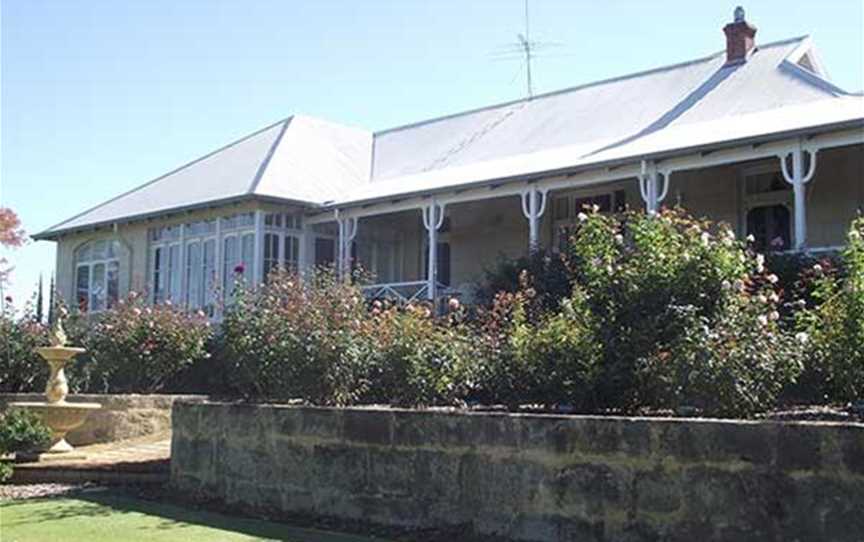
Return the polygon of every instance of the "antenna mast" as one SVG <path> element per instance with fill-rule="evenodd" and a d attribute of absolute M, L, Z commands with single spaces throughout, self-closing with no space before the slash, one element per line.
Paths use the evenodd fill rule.
<path fill-rule="evenodd" d="M 539 42 L 531 40 L 530 27 L 530 21 L 529 0 L 524 0 L 524 33 L 517 34 L 517 41 L 506 45 L 503 49 L 492 53 L 495 60 L 517 60 L 524 65 L 526 76 L 526 99 L 532 99 L 534 94 L 533 81 L 533 61 L 541 56 L 538 53 L 544 49 L 550 47 L 561 46 L 561 43 L 553 42 Z M 521 66 L 520 71 L 514 77 L 512 83 L 521 75 Z"/>
<path fill-rule="evenodd" d="M 527 95 L 529 99 L 533 97 L 533 91 L 531 65 L 532 57 L 532 43 L 530 40 L 529 0 L 524 0 L 525 30 L 525 35 L 520 34 L 518 37 L 525 55 Z"/>

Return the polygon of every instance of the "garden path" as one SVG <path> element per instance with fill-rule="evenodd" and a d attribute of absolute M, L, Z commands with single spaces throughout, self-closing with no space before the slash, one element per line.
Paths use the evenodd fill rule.
<path fill-rule="evenodd" d="M 162 483 L 168 480 L 170 465 L 170 433 L 164 433 L 131 440 L 77 447 L 76 456 L 69 459 L 55 459 L 33 462 L 17 463 L 12 483 L 61 482 L 138 483 Z"/>

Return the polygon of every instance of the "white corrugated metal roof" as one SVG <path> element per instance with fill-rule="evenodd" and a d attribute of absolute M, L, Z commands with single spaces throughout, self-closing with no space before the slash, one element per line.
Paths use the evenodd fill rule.
<path fill-rule="evenodd" d="M 37 237 L 50 237 L 59 232 L 241 197 L 270 197 L 316 205 L 348 205 L 363 201 L 595 163 L 693 146 L 694 142 L 715 143 L 798 128 L 828 124 L 830 119 L 864 118 L 860 100 L 847 95 L 816 74 L 803 70 L 794 62 L 811 47 L 806 36 L 758 47 L 745 63 L 726 67 L 724 52 L 690 62 L 472 111 L 375 133 L 298 115 L 273 125 L 48 230 Z"/>
<path fill-rule="evenodd" d="M 751 139 L 823 126 L 838 125 L 852 121 L 864 121 L 864 98 L 855 96 L 826 99 L 757 112 L 697 122 L 675 124 L 624 143 L 608 141 L 598 147 L 593 144 L 575 144 L 413 174 L 368 184 L 355 189 L 342 198 L 329 203 L 334 207 L 347 207 L 380 200 L 452 189 L 504 179 L 533 176 L 546 172 L 582 169 L 664 154 L 676 151 Z"/>
<path fill-rule="evenodd" d="M 252 196 L 269 197 L 305 203 L 320 202 L 335 198 L 349 188 L 367 183 L 370 166 L 372 139 L 371 132 L 304 116 L 296 115 L 261 130 L 59 224 L 36 236 L 44 237 L 53 233 L 130 219 Z"/>

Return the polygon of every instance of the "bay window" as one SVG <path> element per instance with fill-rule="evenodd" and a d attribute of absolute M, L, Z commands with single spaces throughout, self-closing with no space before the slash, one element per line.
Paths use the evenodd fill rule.
<path fill-rule="evenodd" d="M 119 293 L 119 242 L 115 240 L 101 240 L 88 242 L 78 248 L 75 254 L 75 284 L 77 307 L 82 312 L 96 312 L 110 308 L 118 301 Z"/>
<path fill-rule="evenodd" d="M 265 274 L 277 267 L 296 269 L 299 265 L 302 234 L 300 217 L 285 213 L 263 213 L 259 211 L 236 213 L 219 217 L 174 225 L 152 228 L 148 231 L 148 279 L 151 290 L 150 300 L 154 303 L 170 301 L 192 310 L 200 310 L 212 317 L 217 316 L 217 301 L 219 294 L 224 304 L 230 304 L 240 282 L 253 285 L 263 270 Z M 88 268 L 81 273 L 81 284 L 92 282 L 94 271 Z M 102 281 L 103 268 L 95 270 L 96 278 Z"/>

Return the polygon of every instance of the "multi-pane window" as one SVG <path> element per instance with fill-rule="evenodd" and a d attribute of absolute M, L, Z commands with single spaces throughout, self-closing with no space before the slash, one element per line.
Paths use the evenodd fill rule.
<path fill-rule="evenodd" d="M 300 237 L 298 232 L 302 226 L 300 217 L 295 215 L 280 213 L 267 213 L 264 218 L 264 225 L 265 229 L 264 240 L 263 270 L 265 280 L 273 270 L 278 268 L 288 270 L 297 270 L 299 263 Z"/>
<path fill-rule="evenodd" d="M 100 240 L 86 243 L 77 249 L 75 255 L 75 284 L 77 305 L 79 310 L 83 312 L 95 312 L 110 308 L 117 302 L 119 294 L 119 243 L 115 240 Z"/>
<path fill-rule="evenodd" d="M 551 206 L 553 215 L 554 238 L 553 248 L 563 250 L 578 219 L 580 213 L 587 213 L 596 210 L 602 213 L 608 213 L 614 211 L 619 212 L 624 210 L 626 206 L 626 191 L 620 190 L 613 193 L 605 193 L 585 195 L 577 194 L 562 194 L 553 197 Z"/>
<path fill-rule="evenodd" d="M 209 315 L 213 315 L 216 289 L 216 275 L 215 258 L 216 240 L 215 236 L 216 226 L 216 220 L 206 220 L 186 224 L 184 234 L 186 250 L 185 273 L 186 286 L 185 299 L 186 306 L 191 309 L 200 309 Z"/>
<path fill-rule="evenodd" d="M 252 272 L 254 261 L 254 232 L 228 235 L 223 240 L 223 285 L 226 301 L 231 299 L 239 281 L 249 283 L 252 278 Z"/>
<path fill-rule="evenodd" d="M 150 230 L 151 277 L 152 299 L 155 304 L 168 301 L 175 302 L 180 302 L 181 278 L 182 271 L 181 264 L 180 226 L 169 226 L 171 227 L 154 228 Z"/>
<path fill-rule="evenodd" d="M 276 267 L 294 268 L 298 266 L 302 235 L 301 217 L 286 213 L 272 213 L 261 216 L 262 223 L 256 222 L 256 212 L 241 212 L 227 216 L 149 229 L 149 281 L 152 302 L 174 302 L 193 310 L 202 310 L 209 315 L 215 315 L 216 299 L 222 294 L 226 303 L 230 303 L 239 284 L 244 283 L 251 284 L 256 276 L 263 271 L 268 272 Z M 259 244 L 256 240 L 257 226 L 263 226 L 266 233 Z M 82 275 L 81 282 L 93 280 Z M 257 267 L 264 258 L 264 269 Z M 93 273 L 89 270 L 81 273 Z"/>

